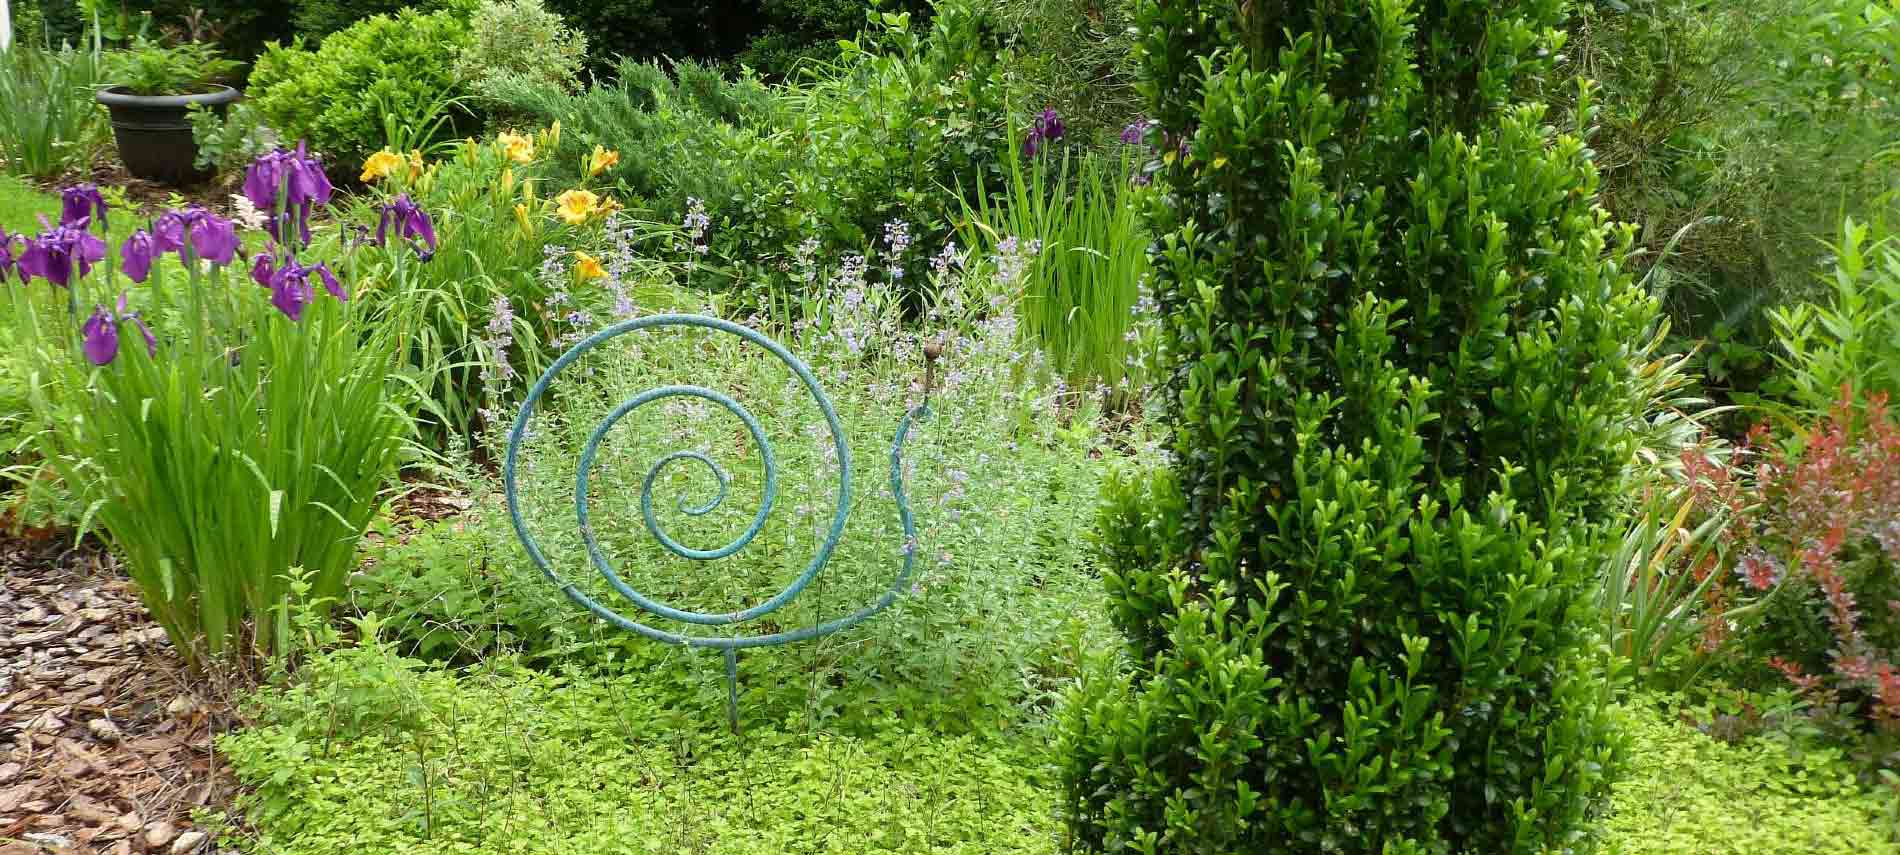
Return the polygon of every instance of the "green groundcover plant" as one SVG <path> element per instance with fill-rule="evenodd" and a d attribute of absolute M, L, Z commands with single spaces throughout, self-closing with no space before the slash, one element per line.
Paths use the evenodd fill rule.
<path fill-rule="evenodd" d="M 1543 107 L 1512 100 L 1560 46 L 1560 2 L 1475 5 L 1145 3 L 1139 44 L 1167 196 L 1151 207 L 1172 468 L 1111 485 L 1102 524 L 1113 618 L 1129 639 L 1127 669 L 1092 681 L 1076 695 L 1063 735 L 1065 809 L 1080 847 L 1103 852 L 1536 852 L 1582 845 L 1622 764 L 1607 701 L 1593 588 L 1615 530 L 1645 402 L 1634 368 L 1657 313 L 1620 265 L 1630 237 L 1592 206 L 1595 176 L 1582 141 L 1549 129 Z"/>
<path fill-rule="evenodd" d="M 108 209 L 96 187 L 68 188 L 60 225 L 23 242 L 17 265 L 26 287 L 10 289 L 13 322 L 28 332 L 37 367 L 33 391 L 43 455 L 68 485 L 87 485 L 81 532 L 97 527 L 122 558 L 150 610 L 189 662 L 284 650 L 289 573 L 309 576 L 315 597 L 335 597 L 355 559 L 355 544 L 380 501 L 408 420 L 392 397 L 386 341 L 357 323 L 345 284 L 309 250 L 308 217 L 331 193 L 320 166 L 300 150 L 267 154 L 253 165 L 244 189 L 277 240 L 250 260 L 243 257 L 237 225 L 197 206 L 168 211 L 112 252 L 88 227 L 104 230 Z M 169 272 L 169 254 L 177 254 L 184 276 Z M 106 289 L 129 280 L 138 287 L 112 295 Z"/>

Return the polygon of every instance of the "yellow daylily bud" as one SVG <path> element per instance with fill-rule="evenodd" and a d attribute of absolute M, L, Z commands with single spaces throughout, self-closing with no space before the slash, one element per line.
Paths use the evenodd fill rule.
<path fill-rule="evenodd" d="M 421 151 L 418 149 L 410 151 L 409 158 L 409 168 L 412 175 L 416 175 L 422 173 L 425 168 L 425 163 Z"/>
<path fill-rule="evenodd" d="M 529 206 L 524 203 L 517 203 L 514 207 L 515 217 L 523 235 L 527 237 L 531 237 L 536 233 L 529 212 Z"/>
<path fill-rule="evenodd" d="M 513 194 L 515 179 L 512 167 L 504 167 L 500 181 L 502 192 L 504 195 Z"/>
<path fill-rule="evenodd" d="M 575 251 L 576 262 L 575 269 L 578 276 L 582 281 L 602 278 L 606 277 L 606 272 L 600 261 L 585 252 Z"/>
<path fill-rule="evenodd" d="M 617 151 L 606 149 L 602 146 L 597 144 L 588 160 L 587 170 L 590 177 L 596 177 L 619 162 L 620 157 Z"/>
<path fill-rule="evenodd" d="M 371 155 L 365 162 L 360 178 L 364 182 L 376 181 L 389 176 L 404 165 L 402 158 L 394 153 L 384 150 Z"/>
<path fill-rule="evenodd" d="M 559 216 L 570 225 L 579 225 L 599 211 L 599 197 L 590 191 L 575 189 L 563 192 L 557 199 Z"/>

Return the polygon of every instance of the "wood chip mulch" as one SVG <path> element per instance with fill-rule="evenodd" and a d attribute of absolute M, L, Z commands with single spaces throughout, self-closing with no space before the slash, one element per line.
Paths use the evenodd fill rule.
<path fill-rule="evenodd" d="M 215 845 L 208 832 L 192 828 L 192 809 L 223 807 L 236 786 L 212 748 L 211 737 L 232 725 L 229 684 L 187 672 L 177 653 L 141 604 L 135 589 L 106 552 L 90 540 L 75 548 L 70 534 L 0 535 L 0 855 L 83 853 L 204 855 Z"/>

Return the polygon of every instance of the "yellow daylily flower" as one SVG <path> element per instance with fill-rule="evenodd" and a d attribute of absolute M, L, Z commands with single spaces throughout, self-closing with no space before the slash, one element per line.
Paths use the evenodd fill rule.
<path fill-rule="evenodd" d="M 412 175 L 417 175 L 423 172 L 425 167 L 425 163 L 421 151 L 419 149 L 410 151 L 408 164 Z"/>
<path fill-rule="evenodd" d="M 620 157 L 617 151 L 606 149 L 597 143 L 588 161 L 588 173 L 590 177 L 596 177 L 605 171 L 615 166 L 619 161 Z"/>
<path fill-rule="evenodd" d="M 575 271 L 582 281 L 604 278 L 607 274 L 603 266 L 597 259 L 585 252 L 576 251 L 574 254 L 576 259 Z"/>
<path fill-rule="evenodd" d="M 599 197 L 590 191 L 575 189 L 562 193 L 557 199 L 559 216 L 569 225 L 579 225 L 600 210 Z"/>
<path fill-rule="evenodd" d="M 375 181 L 392 175 L 397 170 L 405 166 L 405 162 L 400 156 L 386 150 L 382 150 L 372 155 L 365 161 L 360 179 L 365 182 Z"/>
<path fill-rule="evenodd" d="M 517 163 L 524 164 L 530 163 L 534 156 L 534 142 L 526 136 L 509 132 L 505 132 L 497 136 L 497 144 L 509 158 Z"/>

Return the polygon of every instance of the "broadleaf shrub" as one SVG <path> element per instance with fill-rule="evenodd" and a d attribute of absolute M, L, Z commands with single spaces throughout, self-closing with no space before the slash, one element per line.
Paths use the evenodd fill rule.
<path fill-rule="evenodd" d="M 1269 15 L 1245 3 L 1146 2 L 1139 11 L 1144 85 L 1167 163 L 1151 216 L 1173 468 L 1111 485 L 1102 523 L 1112 615 L 1129 640 L 1130 668 L 1092 680 L 1074 696 L 1061 747 L 1070 826 L 1080 847 L 1103 852 L 1541 852 L 1579 845 L 1622 762 L 1607 703 L 1594 584 L 1614 538 L 1644 402 L 1634 367 L 1654 333 L 1658 310 L 1623 270 L 1630 237 L 1593 206 L 1596 178 L 1582 141 L 1548 128 L 1543 106 L 1513 101 L 1559 46 L 1560 2 L 1412 7 L 1402 3 L 1290 4 Z"/>
<path fill-rule="evenodd" d="M 1865 721 L 1892 737 L 1900 737 L 1900 571 L 1900 421 L 1889 412 L 1885 393 L 1860 401 L 1845 388 L 1831 414 L 1795 435 L 1774 440 L 1765 425 L 1752 432 L 1741 462 L 1720 467 L 1693 451 L 1686 454 L 1700 508 L 1727 519 L 1720 536 L 1725 560 L 1697 567 L 1698 575 L 1718 574 L 1707 593 L 1703 645 L 1710 649 L 1725 645 L 1742 656 L 1741 666 L 1760 672 L 1772 669 L 1816 703 L 1817 711 L 1832 719 L 1840 712 Z M 1747 611 L 1750 619 L 1736 622 L 1731 616 Z M 1888 764 L 1900 766 L 1899 753 Z"/>
<path fill-rule="evenodd" d="M 252 103 L 287 138 L 301 138 L 339 164 L 356 164 L 385 145 L 385 114 L 413 116 L 440 111 L 440 102 L 464 93 L 463 82 L 454 69 L 457 54 L 471 42 L 466 16 L 447 10 L 423 14 L 411 9 L 393 16 L 375 15 L 324 39 L 314 51 L 298 45 L 270 45 L 256 63 L 249 90 Z"/>

